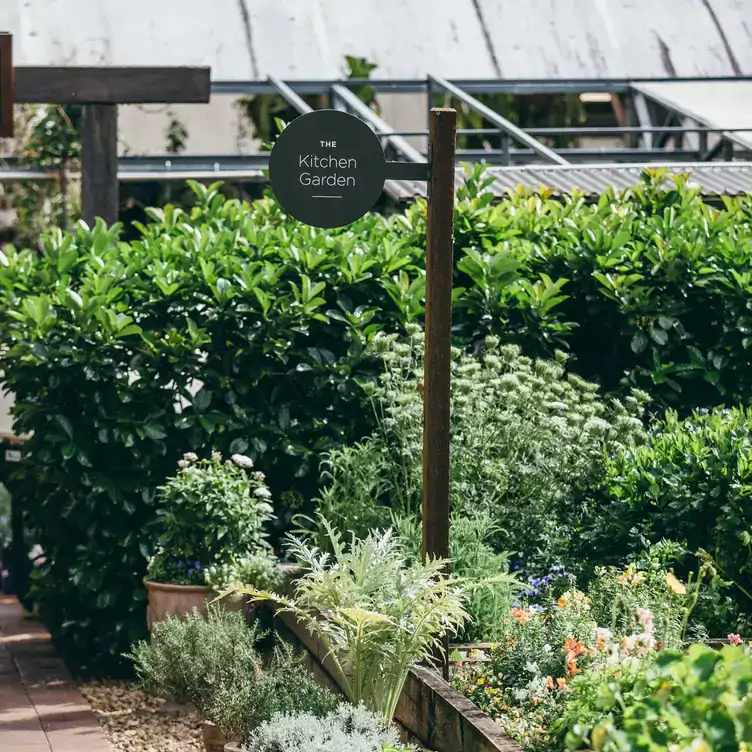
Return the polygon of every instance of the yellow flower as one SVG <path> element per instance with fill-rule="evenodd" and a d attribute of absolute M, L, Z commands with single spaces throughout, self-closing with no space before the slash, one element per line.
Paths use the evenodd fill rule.
<path fill-rule="evenodd" d="M 632 585 L 635 587 L 644 582 L 645 578 L 645 572 L 636 572 L 632 579 Z"/>
<path fill-rule="evenodd" d="M 622 586 L 626 585 L 631 579 L 634 573 L 636 567 L 634 563 L 631 563 L 624 572 L 624 573 L 617 578 L 617 583 Z"/>
<path fill-rule="evenodd" d="M 665 580 L 670 589 L 676 594 L 682 595 L 686 593 L 686 586 L 681 581 L 677 579 L 673 572 L 669 572 L 666 576 Z"/>
<path fill-rule="evenodd" d="M 485 679 L 482 677 L 477 680 L 477 685 L 480 686 L 484 684 L 485 684 Z"/>

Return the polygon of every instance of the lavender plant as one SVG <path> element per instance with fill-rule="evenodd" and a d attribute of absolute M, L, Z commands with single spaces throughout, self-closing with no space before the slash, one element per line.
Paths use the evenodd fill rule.
<path fill-rule="evenodd" d="M 368 711 L 364 706 L 354 707 L 343 704 L 338 709 L 322 718 L 306 713 L 297 715 L 279 714 L 260 726 L 244 749 L 248 752 L 345 752 L 401 752 L 408 752 L 407 748 L 400 746 L 397 730 L 390 726 L 378 715 Z"/>

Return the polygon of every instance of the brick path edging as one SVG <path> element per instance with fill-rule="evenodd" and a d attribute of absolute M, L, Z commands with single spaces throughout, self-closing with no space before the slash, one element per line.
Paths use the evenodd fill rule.
<path fill-rule="evenodd" d="M 51 645 L 49 634 L 40 623 L 23 617 L 21 607 L 16 598 L 0 595 L 0 748 L 5 752 L 113 752 L 92 710 Z"/>

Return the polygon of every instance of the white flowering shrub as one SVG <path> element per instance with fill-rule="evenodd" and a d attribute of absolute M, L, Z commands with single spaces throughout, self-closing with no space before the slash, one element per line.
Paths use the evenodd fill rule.
<path fill-rule="evenodd" d="M 258 728 L 244 749 L 248 752 L 382 752 L 386 749 L 401 750 L 397 730 L 387 725 L 381 716 L 368 710 L 363 706 L 354 707 L 343 703 L 337 710 L 321 718 L 311 714 L 288 715 L 278 714 Z"/>
<path fill-rule="evenodd" d="M 209 459 L 201 460 L 193 453 L 188 453 L 180 460 L 178 473 L 158 489 L 157 503 L 158 529 L 157 551 L 149 562 L 147 578 L 156 581 L 188 585 L 210 584 L 218 588 L 229 582 L 253 582 L 245 579 L 257 573 L 266 586 L 275 582 L 271 571 L 276 565 L 267 542 L 266 525 L 274 519 L 270 490 L 266 487 L 263 473 L 254 471 L 252 460 L 242 455 L 234 455 L 225 461 L 217 451 Z"/>
<path fill-rule="evenodd" d="M 454 513 L 484 515 L 497 525 L 492 541 L 497 551 L 507 550 L 532 566 L 567 560 L 590 490 L 598 486 L 604 476 L 605 457 L 617 449 L 642 441 L 644 434 L 641 417 L 648 396 L 637 390 L 623 402 L 600 399 L 597 386 L 565 371 L 566 356 L 558 353 L 556 362 L 527 359 L 516 345 L 501 345 L 496 337 L 488 337 L 480 356 L 453 352 L 451 411 L 451 494 Z M 360 444 L 333 451 L 323 467 L 329 483 L 320 496 L 320 512 L 338 528 L 362 535 L 370 528 L 387 526 L 394 516 L 420 515 L 422 486 L 423 334 L 419 327 L 411 326 L 407 342 L 383 333 L 374 338 L 374 348 L 386 367 L 378 383 L 366 386 L 380 419 L 377 429 Z"/>

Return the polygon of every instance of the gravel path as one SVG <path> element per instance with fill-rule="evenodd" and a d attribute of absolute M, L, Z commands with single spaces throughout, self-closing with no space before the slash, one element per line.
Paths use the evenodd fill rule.
<path fill-rule="evenodd" d="M 83 695 L 87 699 L 105 732 L 114 752 L 203 752 L 204 748 L 201 733 L 201 722 L 196 713 L 170 707 L 161 700 L 156 699 L 122 682 L 104 680 L 85 682 L 79 685 Z"/>

